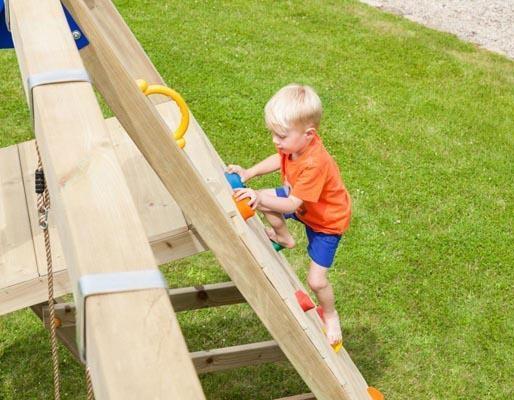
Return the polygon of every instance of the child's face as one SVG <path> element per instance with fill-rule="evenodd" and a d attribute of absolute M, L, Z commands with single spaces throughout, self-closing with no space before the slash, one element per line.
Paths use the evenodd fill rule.
<path fill-rule="evenodd" d="M 292 127 L 283 131 L 272 132 L 273 142 L 279 151 L 285 154 L 301 154 L 308 146 L 315 132 L 315 128 L 310 128 L 303 125 L 295 125 Z"/>

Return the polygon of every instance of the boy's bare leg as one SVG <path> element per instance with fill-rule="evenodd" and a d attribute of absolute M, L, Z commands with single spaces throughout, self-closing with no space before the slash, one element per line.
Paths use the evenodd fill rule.
<path fill-rule="evenodd" d="M 286 248 L 293 248 L 295 245 L 295 241 L 289 232 L 284 218 L 281 213 L 269 212 L 263 212 L 267 220 L 271 224 L 272 229 L 266 229 L 266 232 L 269 238 L 279 244 Z"/>
<path fill-rule="evenodd" d="M 319 265 L 311 260 L 308 277 L 308 282 L 309 286 L 314 292 L 323 310 L 324 320 L 326 327 L 326 334 L 330 344 L 335 344 L 342 341 L 342 336 L 339 317 L 335 307 L 335 303 L 333 289 L 327 277 L 328 269 Z"/>
<path fill-rule="evenodd" d="M 269 238 L 279 244 L 286 248 L 293 248 L 295 245 L 295 241 L 289 232 L 284 218 L 282 214 L 280 213 L 268 211 L 262 211 L 266 219 L 269 223 L 273 229 L 266 228 L 266 232 Z M 274 189 L 266 189 L 260 191 L 260 195 L 271 196 L 275 196 L 276 198 L 276 193 Z"/>

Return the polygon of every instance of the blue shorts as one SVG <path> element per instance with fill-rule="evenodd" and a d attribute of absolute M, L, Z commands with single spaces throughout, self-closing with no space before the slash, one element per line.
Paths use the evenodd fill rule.
<path fill-rule="evenodd" d="M 305 225 L 308 242 L 308 254 L 313 261 L 319 265 L 326 268 L 330 268 L 333 262 L 337 248 L 341 239 L 342 235 L 317 232 L 304 223 L 293 213 L 289 214 L 284 214 L 284 218 L 289 219 L 293 219 L 302 223 Z M 280 187 L 275 189 L 276 195 L 280 197 L 288 198 L 289 194 L 289 188 L 285 187 Z"/>

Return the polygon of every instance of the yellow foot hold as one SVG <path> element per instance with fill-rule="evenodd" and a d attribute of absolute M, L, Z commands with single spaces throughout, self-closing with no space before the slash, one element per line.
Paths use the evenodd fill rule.
<path fill-rule="evenodd" d="M 343 341 L 338 342 L 333 344 L 331 344 L 331 346 L 336 353 L 340 351 L 343 347 Z M 323 325 L 322 330 L 323 332 L 326 336 L 326 329 Z"/>
<path fill-rule="evenodd" d="M 334 351 L 337 353 L 343 348 L 343 342 L 341 341 L 342 342 L 338 342 L 331 345 Z"/>
<path fill-rule="evenodd" d="M 372 400 L 384 400 L 384 395 L 377 389 L 373 387 L 368 387 L 367 391 L 370 396 Z"/>

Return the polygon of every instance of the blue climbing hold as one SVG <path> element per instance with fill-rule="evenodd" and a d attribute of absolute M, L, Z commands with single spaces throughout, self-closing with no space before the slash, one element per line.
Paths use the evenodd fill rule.
<path fill-rule="evenodd" d="M 245 188 L 246 186 L 241 179 L 241 177 L 236 173 L 229 173 L 225 172 L 225 176 L 230 185 L 231 185 L 232 189 Z"/>

